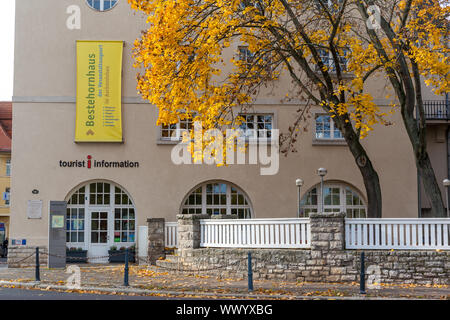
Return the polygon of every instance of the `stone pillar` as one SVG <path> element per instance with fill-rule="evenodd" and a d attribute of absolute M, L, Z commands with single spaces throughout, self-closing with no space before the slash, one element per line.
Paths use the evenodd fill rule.
<path fill-rule="evenodd" d="M 311 260 L 307 261 L 308 275 L 305 281 L 322 281 L 337 282 L 347 280 L 354 280 L 355 275 L 351 275 L 351 279 L 345 276 L 347 269 L 351 264 L 344 249 L 345 247 L 345 228 L 344 224 L 345 213 L 310 213 Z"/>
<path fill-rule="evenodd" d="M 147 260 L 150 265 L 155 265 L 157 260 L 161 258 L 165 258 L 165 218 L 147 218 L 148 230 L 148 256 Z"/>
<path fill-rule="evenodd" d="M 344 236 L 344 223 L 345 213 L 310 213 L 311 246 L 311 251 L 339 251 L 344 250 L 345 245 Z"/>
<path fill-rule="evenodd" d="M 200 219 L 208 219 L 211 217 L 209 215 L 199 214 L 177 214 L 178 226 L 177 230 L 178 234 L 178 251 L 182 257 L 189 256 L 189 251 L 200 247 Z"/>

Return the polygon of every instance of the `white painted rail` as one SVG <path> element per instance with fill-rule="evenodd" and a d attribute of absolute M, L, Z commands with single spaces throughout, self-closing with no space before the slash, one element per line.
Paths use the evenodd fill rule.
<path fill-rule="evenodd" d="M 367 219 L 345 219 L 345 241 L 347 249 L 395 249 L 414 250 L 439 249 L 450 250 L 450 218 L 391 219 L 389 218 L 369 218 Z"/>
<path fill-rule="evenodd" d="M 223 220 L 209 219 L 200 221 L 201 234 L 200 247 L 220 247 L 253 248 L 310 248 L 310 229 L 309 218 L 287 219 L 251 219 Z"/>
<path fill-rule="evenodd" d="M 178 231 L 177 233 L 178 223 L 176 222 L 166 222 L 165 225 L 165 247 L 172 248 L 177 247 L 178 245 Z"/>

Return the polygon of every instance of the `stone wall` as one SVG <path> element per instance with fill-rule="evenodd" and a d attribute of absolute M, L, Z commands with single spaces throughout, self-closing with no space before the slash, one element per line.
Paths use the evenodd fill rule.
<path fill-rule="evenodd" d="M 353 250 L 345 250 L 344 223 L 344 213 L 315 213 L 310 215 L 311 243 L 311 249 L 243 249 L 221 248 L 199 248 L 200 231 L 199 226 L 199 216 L 189 215 L 179 216 L 179 238 L 184 240 L 179 246 L 180 257 L 183 269 L 202 270 L 202 274 L 210 274 L 222 277 L 236 277 L 243 278 L 247 277 L 247 253 L 251 252 L 253 263 L 253 275 L 255 279 L 268 279 L 291 280 L 311 282 L 354 282 L 359 281 L 361 251 Z M 424 284 L 450 284 L 450 251 L 384 250 L 365 250 L 365 263 L 367 277 L 373 282 L 379 283 Z"/>
<path fill-rule="evenodd" d="M 36 247 L 32 246 L 8 246 L 8 255 L 7 259 L 8 267 L 14 268 L 23 267 L 35 266 L 36 264 L 35 251 L 36 253 Z M 46 266 L 48 263 L 48 256 L 43 252 L 48 252 L 46 247 L 39 247 L 40 252 L 39 257 L 40 265 Z"/>
<path fill-rule="evenodd" d="M 188 268 L 198 272 L 216 276 L 220 278 L 229 278 L 233 277 L 242 278 L 246 278 L 248 273 L 248 252 L 251 252 L 253 277 L 257 279 L 303 280 L 302 274 L 307 268 L 305 262 L 311 260 L 310 250 L 269 249 L 246 249 L 212 248 L 202 248 L 188 251 L 182 259 L 184 268 Z M 206 272 L 196 270 L 207 270 Z"/>
<path fill-rule="evenodd" d="M 450 251 L 421 251 L 411 250 L 391 251 L 387 250 L 381 251 L 372 251 L 366 250 L 365 255 L 366 267 L 374 266 L 371 268 L 375 271 L 379 268 L 381 283 L 388 283 L 417 284 L 433 284 L 450 285 Z M 354 258 L 356 262 L 356 266 L 359 266 L 360 260 L 360 256 L 358 252 L 352 252 Z"/>

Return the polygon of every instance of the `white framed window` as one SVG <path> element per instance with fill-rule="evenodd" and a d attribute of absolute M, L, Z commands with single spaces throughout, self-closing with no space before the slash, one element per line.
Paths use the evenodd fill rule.
<path fill-rule="evenodd" d="M 129 208 L 125 207 L 123 208 L 115 208 L 114 225 L 114 242 L 135 242 L 135 213 L 134 208 Z"/>
<path fill-rule="evenodd" d="M 261 10 L 264 8 L 264 4 L 263 3 L 259 1 L 249 0 L 241 0 L 239 6 L 240 9 L 243 10 L 244 10 L 249 7 L 254 7 L 259 10 Z"/>
<path fill-rule="evenodd" d="M 94 10 L 102 12 L 107 11 L 113 8 L 117 5 L 118 1 L 119 0 L 86 0 L 87 5 Z"/>
<path fill-rule="evenodd" d="M 9 160 L 6 160 L 6 176 L 10 176 L 11 174 L 11 159 L 7 159 Z"/>
<path fill-rule="evenodd" d="M 341 184 L 324 184 L 323 207 L 322 211 L 322 197 L 320 188 L 320 184 L 310 190 L 302 199 L 300 204 L 301 210 L 301 216 L 307 217 L 312 212 L 345 212 L 347 218 L 366 218 L 367 208 L 361 195 L 355 190 L 347 185 Z"/>
<path fill-rule="evenodd" d="M 341 4 L 343 0 L 315 0 L 316 2 L 316 6 L 318 9 L 322 9 L 322 7 L 319 2 L 321 2 L 326 5 L 327 5 L 329 10 L 333 13 L 337 13 L 339 11 L 340 5 Z"/>
<path fill-rule="evenodd" d="M 254 54 L 249 50 L 248 46 L 240 46 L 238 47 L 239 55 L 239 60 L 244 62 L 248 64 L 251 64 L 253 60 L 254 56 Z"/>
<path fill-rule="evenodd" d="M 238 47 L 239 55 L 239 60 L 245 62 L 245 63 L 248 67 L 252 67 L 252 63 L 253 63 L 255 58 L 255 54 L 251 52 L 248 48 L 248 46 L 240 46 Z M 262 67 L 264 68 L 260 71 L 265 70 L 266 74 L 271 74 L 272 70 L 272 66 L 271 61 L 272 61 L 271 54 L 266 52 L 265 54 L 260 52 L 261 56 L 258 57 L 258 60 L 261 59 L 261 61 L 258 61 L 259 67 L 256 68 L 260 68 Z"/>
<path fill-rule="evenodd" d="M 328 67 L 328 68 L 331 72 L 335 72 L 336 70 L 335 66 L 335 62 L 333 58 L 332 53 L 327 50 L 321 49 L 319 49 L 318 52 L 324 65 Z M 348 51 L 347 49 L 343 49 L 343 54 L 338 56 L 338 59 L 341 71 L 346 71 L 347 67 L 348 61 L 346 57 Z M 317 67 L 317 71 L 321 71 L 318 69 L 318 65 Z"/>
<path fill-rule="evenodd" d="M 345 140 L 342 134 L 335 124 L 331 116 L 324 114 L 316 114 L 315 119 L 315 139 L 320 140 Z"/>
<path fill-rule="evenodd" d="M 160 128 L 161 128 L 160 135 L 160 140 L 167 141 L 174 141 L 179 142 L 182 138 L 184 130 L 185 131 L 189 131 L 193 129 L 193 122 L 191 118 L 187 119 L 184 119 L 180 120 L 175 124 L 165 125 L 161 125 Z"/>
<path fill-rule="evenodd" d="M 110 205 L 111 200 L 110 189 L 110 184 L 108 183 L 99 182 L 95 183 L 91 183 L 90 185 L 89 204 L 92 205 Z"/>
<path fill-rule="evenodd" d="M 181 210 L 182 214 L 206 214 L 213 215 L 217 214 L 230 215 L 237 215 L 238 218 L 243 219 L 247 219 L 252 217 L 252 209 L 248 198 L 242 190 L 232 184 L 223 182 L 209 182 L 201 185 L 194 189 L 184 200 Z"/>
<path fill-rule="evenodd" d="M 136 215 L 135 208 L 131 199 L 127 192 L 115 184 L 107 182 L 91 182 L 75 190 L 68 199 L 66 225 L 66 240 L 69 246 L 77 246 L 82 247 L 90 241 L 92 243 L 106 243 L 108 233 L 112 235 L 111 244 L 128 245 L 135 242 L 136 238 Z"/>
<path fill-rule="evenodd" d="M 66 242 L 74 244 L 75 243 L 81 243 L 85 242 L 85 209 L 78 207 L 71 207 L 67 209 L 66 226 Z"/>
<path fill-rule="evenodd" d="M 6 187 L 5 190 L 3 197 L 5 202 L 5 206 L 10 206 L 10 188 L 8 187 Z"/>
<path fill-rule="evenodd" d="M 274 114 L 267 114 L 259 113 L 257 114 L 240 114 L 239 116 L 244 119 L 240 125 L 240 129 L 242 129 L 247 140 L 248 139 L 272 139 L 272 129 L 274 129 Z"/>

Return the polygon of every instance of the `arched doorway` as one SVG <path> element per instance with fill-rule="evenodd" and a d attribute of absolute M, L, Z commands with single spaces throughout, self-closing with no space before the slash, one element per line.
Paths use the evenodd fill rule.
<path fill-rule="evenodd" d="M 224 181 L 208 181 L 196 186 L 184 199 L 182 203 L 181 212 L 183 214 L 206 214 L 213 215 L 218 214 L 235 215 L 241 219 L 248 219 L 253 217 L 253 210 L 249 199 L 245 192 L 235 185 Z"/>
<path fill-rule="evenodd" d="M 300 204 L 301 210 L 301 216 L 306 217 L 312 212 L 345 212 L 348 218 L 366 218 L 367 214 L 367 206 L 361 194 L 348 184 L 340 183 L 325 183 L 323 190 L 323 210 L 321 202 L 322 197 L 320 185 L 319 184 L 310 189 L 302 199 Z"/>
<path fill-rule="evenodd" d="M 66 241 L 68 248 L 81 248 L 88 251 L 88 257 L 97 257 L 101 256 L 106 258 L 95 260 L 92 262 L 106 262 L 109 249 L 114 245 L 118 250 L 122 247 L 129 247 L 135 244 L 136 238 L 136 210 L 131 198 L 125 190 L 116 184 L 108 181 L 94 181 L 85 184 L 75 190 L 67 198 Z"/>

